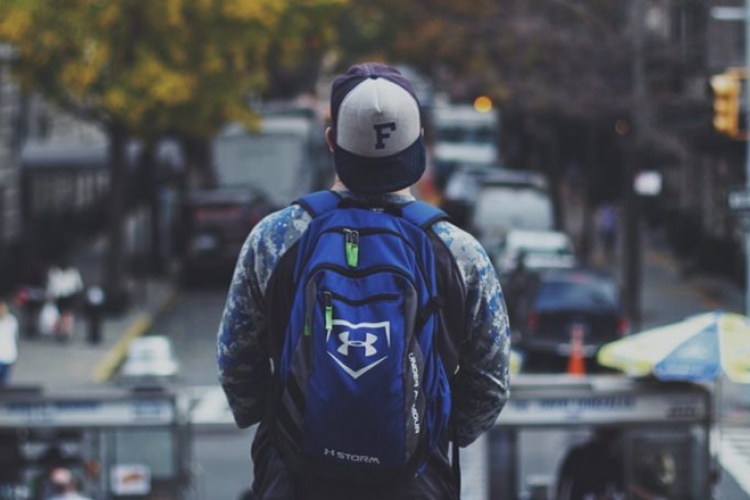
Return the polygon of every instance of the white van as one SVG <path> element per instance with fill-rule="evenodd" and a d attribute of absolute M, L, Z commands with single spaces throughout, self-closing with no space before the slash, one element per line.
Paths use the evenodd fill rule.
<path fill-rule="evenodd" d="M 477 197 L 471 220 L 471 228 L 475 235 L 491 255 L 496 255 L 502 242 L 509 231 L 515 229 L 549 231 L 554 230 L 554 213 L 552 201 L 547 192 L 534 187 L 511 185 L 496 185 L 491 184 L 482 186 Z"/>
<path fill-rule="evenodd" d="M 489 165 L 497 163 L 500 158 L 497 142 L 499 126 L 499 118 L 497 112 L 480 112 L 470 105 L 453 105 L 443 104 L 435 107 L 432 112 L 432 118 L 435 130 L 434 158 L 438 164 L 445 163 L 451 164 L 468 163 L 483 165 Z"/>
<path fill-rule="evenodd" d="M 502 276 L 512 272 L 518 263 L 519 257 L 524 256 L 524 265 L 529 269 L 570 268 L 576 265 L 574 245 L 569 235 L 560 231 L 547 231 L 515 229 L 507 233 L 501 245 L 495 262 L 496 268 Z"/>

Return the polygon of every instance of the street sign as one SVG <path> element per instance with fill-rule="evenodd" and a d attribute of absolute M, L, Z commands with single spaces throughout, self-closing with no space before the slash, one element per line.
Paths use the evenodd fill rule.
<path fill-rule="evenodd" d="M 743 189 L 729 192 L 727 197 L 727 201 L 729 209 L 733 211 L 750 211 L 750 189 Z"/>
<path fill-rule="evenodd" d="M 734 7 L 732 6 L 719 6 L 710 8 L 711 17 L 716 20 L 723 21 L 740 21 L 745 19 L 745 8 L 741 6 Z"/>

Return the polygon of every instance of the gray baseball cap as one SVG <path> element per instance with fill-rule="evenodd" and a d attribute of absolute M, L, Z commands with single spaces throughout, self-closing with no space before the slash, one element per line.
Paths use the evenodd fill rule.
<path fill-rule="evenodd" d="M 352 191 L 365 194 L 381 194 L 400 190 L 417 182 L 424 172 L 426 163 L 425 147 L 422 132 L 421 112 L 419 102 L 409 81 L 396 69 L 381 63 L 365 63 L 351 66 L 346 73 L 337 77 L 332 86 L 331 101 L 331 113 L 334 136 L 334 164 L 340 179 Z"/>

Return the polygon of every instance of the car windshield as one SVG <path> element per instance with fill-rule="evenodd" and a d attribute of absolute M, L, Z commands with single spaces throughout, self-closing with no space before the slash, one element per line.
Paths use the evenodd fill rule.
<path fill-rule="evenodd" d="M 589 279 L 581 279 L 579 280 L 557 280 L 544 283 L 541 287 L 535 301 L 535 308 L 539 311 L 567 310 L 571 309 L 578 310 L 608 311 L 616 309 L 618 303 L 616 287 L 612 284 L 604 281 Z"/>
<path fill-rule="evenodd" d="M 458 143 L 492 143 L 494 140 L 494 130 L 490 127 L 478 127 L 474 128 L 462 126 L 442 126 L 438 132 L 438 140 L 443 142 Z"/>

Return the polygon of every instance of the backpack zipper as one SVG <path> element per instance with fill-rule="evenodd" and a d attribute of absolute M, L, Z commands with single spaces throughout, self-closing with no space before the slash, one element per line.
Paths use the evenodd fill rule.
<path fill-rule="evenodd" d="M 402 269 L 392 266 L 383 265 L 371 267 L 366 269 L 359 269 L 355 270 L 328 263 L 324 263 L 316 266 L 308 272 L 308 279 L 322 269 L 328 269 L 347 277 L 354 278 L 360 278 L 364 276 L 381 272 L 390 272 L 404 277 L 411 285 L 415 291 L 417 288 L 413 277 Z"/>
<path fill-rule="evenodd" d="M 367 236 L 377 234 L 386 234 L 391 235 L 400 239 L 414 252 L 418 270 L 421 274 L 426 284 L 430 294 L 432 293 L 432 282 L 431 278 L 426 272 L 421 261 L 418 257 L 418 253 L 410 241 L 401 234 L 395 231 L 387 229 L 363 228 L 355 231 L 357 234 L 357 247 L 358 245 L 360 236 Z M 341 226 L 336 226 L 321 232 L 317 235 L 306 255 L 301 266 L 297 269 L 304 269 L 307 265 L 319 240 L 323 234 L 334 233 L 345 234 L 346 231 L 352 231 L 351 229 Z"/>
<path fill-rule="evenodd" d="M 385 293 L 372 295 L 367 297 L 363 299 L 355 300 L 357 299 L 351 299 L 336 293 L 327 291 L 322 293 L 328 293 L 334 299 L 345 303 L 349 305 L 355 306 L 359 306 L 378 301 L 395 300 L 399 299 L 399 295 L 395 294 L 391 294 Z"/>

